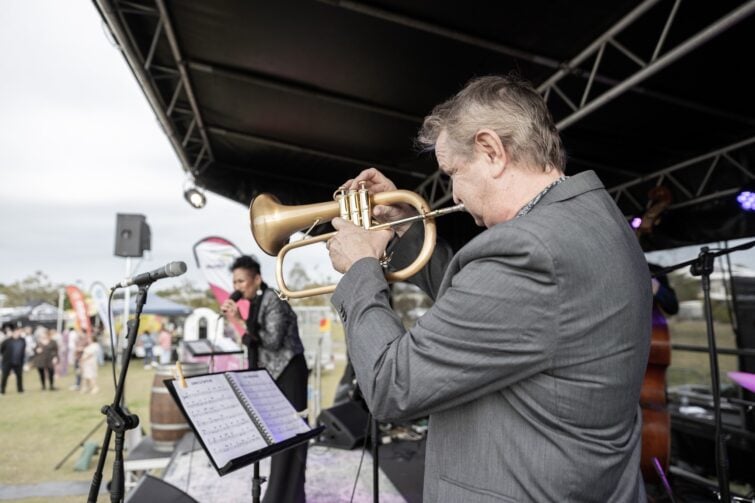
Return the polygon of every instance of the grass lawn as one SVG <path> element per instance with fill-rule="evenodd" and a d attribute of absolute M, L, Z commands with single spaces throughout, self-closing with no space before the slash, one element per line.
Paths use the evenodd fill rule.
<path fill-rule="evenodd" d="M 57 481 L 91 481 L 97 461 L 97 454 L 92 460 L 90 471 L 76 472 L 72 469 L 82 450 L 77 450 L 58 471 L 53 468 L 105 417 L 100 412 L 101 407 L 112 402 L 114 391 L 109 363 L 99 371 L 99 393 L 94 395 L 68 390 L 75 378 L 71 375 L 55 380 L 59 391 L 41 391 L 36 369 L 24 373 L 24 394 L 15 393 L 15 376 L 10 376 L 5 395 L 0 395 L 0 485 L 30 484 Z M 140 418 L 140 426 L 149 434 L 149 402 L 155 370 L 143 368 L 141 360 L 132 360 L 128 373 L 126 389 L 126 406 Z M 340 357 L 336 362 L 336 368 L 322 374 L 322 408 L 331 406 L 337 384 L 346 362 Z M 333 353 L 345 355 L 342 326 L 333 323 Z M 110 451 L 103 478 L 103 486 L 111 477 L 114 454 Z M 101 444 L 106 429 L 104 424 L 88 439 Z M 63 503 L 83 501 L 85 496 L 54 499 Z M 48 497 L 21 500 L 25 503 L 50 501 Z M 106 496 L 100 496 L 100 500 L 107 500 Z M 111 449 L 114 443 L 114 436 L 111 440 Z"/>
<path fill-rule="evenodd" d="M 99 412 L 102 406 L 112 402 L 114 391 L 110 366 L 99 369 L 99 394 L 83 394 L 68 389 L 74 380 L 71 374 L 56 381 L 59 391 L 42 391 L 36 370 L 26 372 L 24 376 L 25 394 L 15 393 L 15 379 L 11 377 L 6 393 L 0 400 L 0 453 L 0 484 L 27 484 L 52 481 L 87 481 L 91 479 L 96 461 L 95 456 L 90 472 L 73 472 L 73 467 L 80 454 L 80 449 L 57 471 L 53 468 L 105 417 Z M 127 404 L 131 411 L 139 416 L 143 424 L 149 421 L 149 398 L 154 371 L 142 369 L 141 361 L 134 360 L 129 370 L 126 393 Z M 104 424 L 89 439 L 100 444 L 105 433 Z M 106 465 L 106 479 L 110 477 L 112 462 Z M 109 454 L 108 461 L 112 461 L 113 455 Z"/>
<path fill-rule="evenodd" d="M 682 384 L 697 384 L 706 386 L 710 389 L 710 366 L 708 353 L 672 350 L 671 364 L 667 371 L 667 385 L 670 387 Z M 708 347 L 705 321 L 691 321 L 675 322 L 671 320 L 669 324 L 670 339 L 672 344 L 682 344 Z M 730 324 L 715 323 L 714 330 L 717 348 L 736 348 L 735 337 Z M 732 355 L 719 355 L 718 359 L 720 380 L 722 385 L 731 384 L 731 380 L 727 377 L 727 372 L 737 370 L 737 357 Z"/>

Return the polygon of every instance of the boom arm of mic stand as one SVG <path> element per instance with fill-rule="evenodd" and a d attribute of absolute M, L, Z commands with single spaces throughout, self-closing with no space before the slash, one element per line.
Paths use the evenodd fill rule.
<path fill-rule="evenodd" d="M 102 480 L 103 472 L 112 433 L 116 432 L 115 451 L 115 458 L 111 488 L 111 503 L 118 503 L 123 500 L 125 489 L 123 454 L 125 431 L 136 428 L 140 422 L 138 416 L 124 412 L 121 406 L 128 369 L 139 326 L 140 318 L 150 284 L 140 285 L 136 298 L 136 307 L 134 319 L 129 321 L 129 328 L 127 337 L 128 345 L 123 351 L 122 366 L 113 401 L 111 405 L 106 405 L 100 411 L 106 415 L 108 426 L 100 452 L 97 468 L 93 476 L 87 503 L 96 503 Z"/>
<path fill-rule="evenodd" d="M 692 267 L 698 265 L 701 259 L 700 256 L 696 257 L 696 258 L 659 269 L 659 270 L 651 276 L 665 275 L 676 270 L 689 266 Z M 753 240 L 734 247 L 721 249 L 715 252 L 706 251 L 711 259 L 723 255 L 729 254 L 738 251 L 749 249 L 755 247 L 755 240 Z"/>

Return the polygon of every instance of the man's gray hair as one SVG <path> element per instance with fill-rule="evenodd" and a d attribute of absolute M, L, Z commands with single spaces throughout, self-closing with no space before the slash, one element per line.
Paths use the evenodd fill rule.
<path fill-rule="evenodd" d="M 525 160 L 547 170 L 549 166 L 563 173 L 565 165 L 565 154 L 561 140 L 550 113 L 544 101 L 531 84 L 513 75 L 501 76 L 489 76 L 473 79 L 456 95 L 433 109 L 432 113 L 426 117 L 417 138 L 418 145 L 424 149 L 433 149 L 441 132 L 446 130 L 451 151 L 467 159 L 472 157 L 475 134 L 481 129 L 486 128 L 494 130 L 500 138 L 509 157 L 515 162 Z"/>

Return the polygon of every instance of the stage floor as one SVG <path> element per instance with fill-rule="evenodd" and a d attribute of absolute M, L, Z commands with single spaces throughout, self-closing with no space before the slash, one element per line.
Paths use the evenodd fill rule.
<path fill-rule="evenodd" d="M 252 466 L 246 467 L 221 477 L 218 476 L 201 447 L 196 443 L 195 448 L 186 452 L 177 452 L 165 472 L 164 480 L 182 490 L 203 503 L 220 503 L 247 502 L 251 500 Z M 333 503 L 350 501 L 362 452 L 361 448 L 350 451 L 316 445 L 311 445 L 308 451 L 305 492 L 308 503 Z M 368 451 L 364 456 L 353 501 L 358 502 L 373 502 L 373 490 L 372 457 Z M 381 503 L 403 503 L 408 502 L 386 475 L 381 466 L 378 483 Z M 400 466 L 401 461 L 395 461 L 402 456 L 390 453 L 393 449 L 381 448 L 381 457 L 384 452 L 391 471 Z M 260 462 L 260 472 L 263 477 L 269 472 L 269 458 Z"/>

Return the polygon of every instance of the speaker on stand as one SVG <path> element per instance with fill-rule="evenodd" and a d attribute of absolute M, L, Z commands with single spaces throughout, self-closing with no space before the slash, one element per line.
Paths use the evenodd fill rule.
<path fill-rule="evenodd" d="M 115 255 L 122 257 L 142 257 L 144 250 L 151 250 L 151 234 L 149 226 L 146 222 L 146 216 L 139 214 L 125 214 L 117 213 L 115 244 Z"/>

